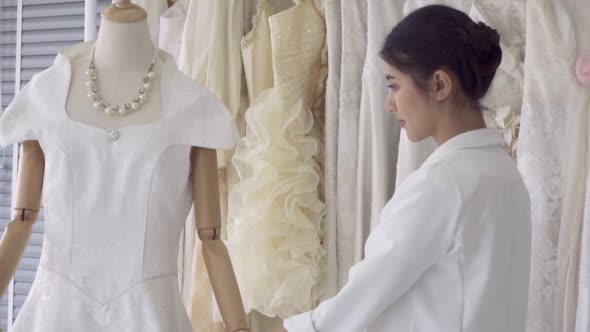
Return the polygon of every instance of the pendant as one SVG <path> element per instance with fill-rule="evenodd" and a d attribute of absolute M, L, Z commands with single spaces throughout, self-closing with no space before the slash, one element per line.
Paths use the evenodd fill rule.
<path fill-rule="evenodd" d="M 115 129 L 109 129 L 111 130 L 107 130 L 107 137 L 110 142 L 115 142 L 119 139 L 120 135 L 119 131 Z"/>

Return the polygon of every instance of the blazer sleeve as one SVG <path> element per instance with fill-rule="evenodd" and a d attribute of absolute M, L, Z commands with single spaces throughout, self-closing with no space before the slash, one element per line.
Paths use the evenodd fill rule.
<path fill-rule="evenodd" d="M 400 187 L 392 199 L 382 211 L 380 224 L 373 230 L 366 243 L 366 258 L 351 268 L 348 282 L 336 296 L 320 305 L 314 310 L 287 319 L 283 325 L 291 332 L 303 332 L 320 331 L 324 332 L 355 331 L 363 331 L 387 308 L 396 302 L 416 283 L 422 273 L 446 255 L 453 246 L 461 205 L 459 192 L 447 173 L 444 165 L 435 165 L 427 169 L 414 173 Z"/>

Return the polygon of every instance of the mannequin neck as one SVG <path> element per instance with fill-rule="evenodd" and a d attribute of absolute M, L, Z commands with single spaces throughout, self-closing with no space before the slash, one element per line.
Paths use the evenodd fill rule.
<path fill-rule="evenodd" d="M 146 71 L 151 63 L 155 49 L 150 37 L 149 28 L 146 20 L 130 23 L 122 23 L 110 21 L 103 18 L 99 31 L 95 49 L 95 63 L 98 70 L 105 69 L 129 72 L 130 71 Z"/>

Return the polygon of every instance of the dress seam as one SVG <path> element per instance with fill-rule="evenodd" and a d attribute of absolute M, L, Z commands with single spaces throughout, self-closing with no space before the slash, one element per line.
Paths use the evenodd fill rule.
<path fill-rule="evenodd" d="M 150 212 L 149 214 L 150 205 L 152 197 L 152 190 L 156 172 L 164 158 L 163 158 L 167 151 L 177 146 L 189 146 L 184 144 L 168 144 L 159 154 L 158 159 L 151 171 L 150 180 L 149 186 L 147 192 L 148 196 L 144 212 L 144 222 L 145 220 L 144 233 L 142 247 L 141 275 L 143 279 L 145 276 L 145 264 L 146 244 L 148 232 L 149 224 L 149 220 Z M 189 159 L 190 157 L 190 147 L 189 149 Z"/>
<path fill-rule="evenodd" d="M 127 293 L 132 289 L 141 284 L 152 280 L 159 279 L 176 276 L 176 273 L 168 273 L 155 276 L 148 278 L 143 278 L 131 284 L 131 285 L 115 295 L 116 296 L 111 297 L 109 301 L 103 302 L 97 299 L 86 291 L 79 285 L 75 281 L 61 273 L 52 269 L 48 267 L 43 264 L 38 264 L 42 269 L 61 278 L 69 284 L 74 286 L 75 288 L 94 302 L 98 303 L 101 306 L 109 305 L 110 304 Z"/>

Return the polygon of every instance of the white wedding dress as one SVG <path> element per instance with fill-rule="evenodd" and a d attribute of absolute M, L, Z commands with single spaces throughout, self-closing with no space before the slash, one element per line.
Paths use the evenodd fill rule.
<path fill-rule="evenodd" d="M 43 205 L 45 209 L 45 227 L 44 244 L 39 267 L 30 293 L 12 328 L 13 332 L 61 331 L 68 332 L 147 331 L 152 332 L 193 331 L 180 295 L 177 276 L 178 240 L 192 202 L 189 154 L 192 146 L 219 149 L 233 148 L 239 136 L 229 111 L 211 93 L 180 73 L 171 57 L 161 54 L 164 65 L 161 73 L 162 115 L 158 121 L 143 125 L 133 125 L 119 128 L 119 138 L 114 140 L 107 130 L 71 120 L 65 110 L 71 73 L 70 59 L 89 56 L 92 42 L 73 46 L 59 54 L 51 67 L 35 76 L 14 100 L 0 120 L 0 145 L 4 146 L 26 140 L 38 140 L 43 150 L 45 159 L 45 174 L 43 188 Z"/>
<path fill-rule="evenodd" d="M 519 150 L 519 166 L 531 197 L 533 222 L 533 249 L 528 320 L 528 332 L 546 331 L 583 332 L 590 331 L 590 248 L 590 232 L 587 226 L 590 219 L 590 200 L 588 194 L 588 148 L 590 97 L 590 88 L 580 85 L 575 75 L 575 65 L 578 55 L 590 51 L 590 30 L 587 23 L 587 14 L 590 9 L 588 2 L 572 1 L 555 2 L 545 0 L 527 3 L 527 54 L 525 62 L 525 90 Z"/>
<path fill-rule="evenodd" d="M 557 270 L 557 249 L 561 220 L 562 162 L 568 98 L 571 78 L 564 80 L 564 73 L 569 70 L 574 54 L 566 44 L 572 31 L 561 5 L 552 1 L 527 2 L 527 24 L 524 95 L 519 145 L 518 164 L 531 198 L 532 220 L 532 242 L 531 277 L 527 332 L 547 332 L 562 331 L 555 323 L 554 314 L 558 275 Z"/>

